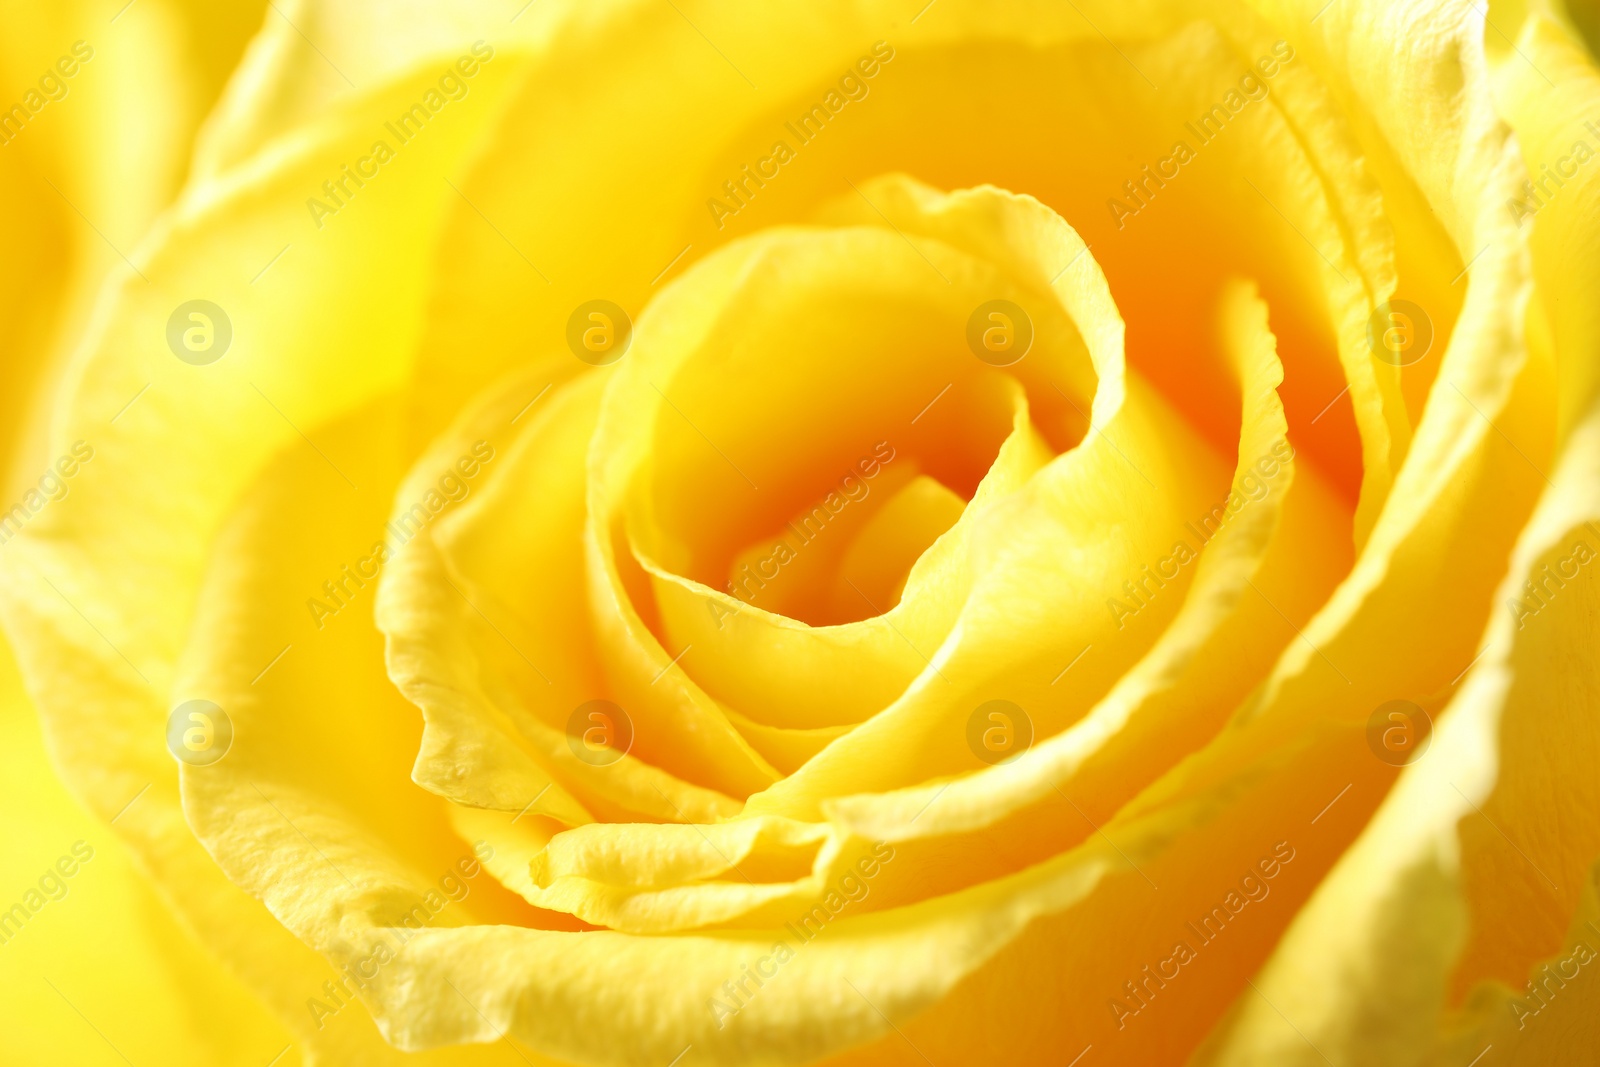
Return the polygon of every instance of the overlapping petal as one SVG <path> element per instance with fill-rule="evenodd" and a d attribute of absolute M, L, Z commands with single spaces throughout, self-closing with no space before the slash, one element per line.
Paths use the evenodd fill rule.
<path fill-rule="evenodd" d="M 1592 580 L 1584 573 L 1526 599 L 1596 521 L 1593 186 L 1585 171 L 1518 217 L 1536 159 L 1560 159 L 1594 88 L 1594 62 L 1547 5 L 1284 0 L 985 5 L 946 0 L 917 14 L 878 1 L 741 11 L 632 3 L 457 8 L 404 21 L 362 5 L 276 7 L 202 144 L 191 186 L 105 302 L 61 400 L 56 439 L 93 435 L 104 461 L 16 544 L 2 599 L 69 774 L 102 816 L 147 781 L 152 795 L 121 831 L 180 910 L 319 1057 L 334 1062 L 760 1063 L 1045 1062 L 1094 1046 L 1116 1062 L 1423 1062 L 1490 1044 L 1554 1056 L 1505 991 L 1581 938 L 1600 833 L 1584 769 L 1593 753 Z M 238 741 L 225 762 L 173 772 L 159 741 L 168 705 L 200 694 L 226 707 Z M 234 354 L 210 368 L 173 364 L 162 337 L 173 304 L 203 290 L 234 317 Z M 600 295 L 636 319 L 623 360 L 588 368 L 562 346 L 568 314 Z M 1426 758 L 1400 772 L 1367 747 L 1368 717 L 1390 699 L 1413 700 L 1438 723 Z M 973 308 L 999 298 L 1024 308 L 1035 337 L 1023 360 L 995 368 L 965 344 Z M 1398 368 L 1374 351 L 1372 324 L 1396 298 L 1417 303 L 1437 336 L 1431 360 Z M 446 75 L 463 88 L 364 183 L 342 175 Z M 1018 710 L 1032 745 L 992 765 L 970 731 L 992 700 Z M 627 742 L 598 759 L 581 725 L 599 700 Z M 800 144 L 776 176 L 746 177 L 780 128 Z M 791 124 L 831 93 L 826 130 L 802 137 Z M 109 422 L 142 381 L 150 395 Z"/>

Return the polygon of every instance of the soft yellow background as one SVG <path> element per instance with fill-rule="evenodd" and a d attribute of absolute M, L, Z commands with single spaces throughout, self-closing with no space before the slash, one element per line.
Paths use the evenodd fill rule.
<path fill-rule="evenodd" d="M 94 857 L 67 881 L 69 894 L 46 905 L 0 951 L 0 1003 L 6 1004 L 6 1021 L 0 1031 L 0 1060 L 14 1064 L 70 1064 L 79 1067 L 203 1064 L 267 1066 L 289 1043 L 287 1036 L 172 918 L 111 832 L 91 818 L 60 784 L 48 760 L 35 711 L 23 691 L 10 650 L 0 642 L 0 823 L 8 828 L 0 842 L 0 909 L 10 908 L 79 839 L 94 847 Z M 290 1049 L 274 1067 L 300 1063 L 298 1054 Z"/>
<path fill-rule="evenodd" d="M 96 51 L 70 80 L 67 96 L 46 106 L 0 154 L 0 189 L 6 193 L 0 228 L 7 328 L 0 344 L 0 508 L 9 508 L 44 469 L 39 396 L 80 337 L 102 283 L 123 261 L 183 181 L 194 134 L 264 16 L 259 0 L 138 0 L 124 9 L 127 0 L 3 0 L 0 4 L 0 108 L 18 101 L 52 62 L 81 38 Z M 50 763 L 35 709 L 25 694 L 10 648 L 0 634 L 0 910 L 9 909 L 80 839 L 94 847 L 94 857 L 69 880 L 65 898 L 51 901 L 0 949 L 0 1062 L 9 1065 L 266 1065 L 289 1044 L 280 1028 L 176 921 L 109 828 L 91 817 L 63 787 Z M 292 1049 L 275 1062 L 278 1067 L 300 1062 Z"/>

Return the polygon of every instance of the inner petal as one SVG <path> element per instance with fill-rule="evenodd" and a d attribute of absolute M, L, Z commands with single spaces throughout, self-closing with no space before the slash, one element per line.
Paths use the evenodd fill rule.
<path fill-rule="evenodd" d="M 874 470 L 872 479 L 845 474 L 834 487 L 798 512 L 780 528 L 757 540 L 735 556 L 723 587 L 735 597 L 764 610 L 816 625 L 856 620 L 877 613 L 857 596 L 853 615 L 828 619 L 833 585 L 846 553 L 883 509 L 887 493 L 897 496 L 912 481 L 925 477 L 913 458 L 892 466 L 879 463 L 876 455 L 861 460 L 861 468 Z M 892 463 L 897 455 L 886 443 L 880 453 Z"/>
<path fill-rule="evenodd" d="M 917 475 L 880 507 L 863 526 L 840 561 L 831 590 L 831 610 L 838 622 L 861 617 L 860 602 L 897 606 L 911 569 L 924 552 L 959 520 L 966 502 L 949 488 L 927 475 Z"/>
<path fill-rule="evenodd" d="M 663 401 L 651 444 L 651 462 L 642 472 L 632 531 L 647 554 L 675 574 L 721 589 L 737 556 L 758 539 L 767 539 L 834 493 L 833 512 L 872 466 L 914 465 L 965 499 L 971 497 L 1013 425 L 1013 378 L 977 360 L 964 343 L 966 318 L 990 290 L 1013 291 L 990 265 L 958 254 L 940 268 L 930 267 L 890 231 L 848 228 L 819 234 L 803 243 L 787 242 L 759 262 L 735 299 L 727 302 L 697 354 L 669 380 L 651 380 Z M 1063 435 L 1065 406 L 1059 396 L 1029 397 Z M 1059 310 L 1050 325 L 1058 338 L 1072 331 Z M 966 275 L 954 291 L 934 271 Z M 811 556 L 832 555 L 820 540 Z M 800 566 L 824 567 L 821 559 Z"/>

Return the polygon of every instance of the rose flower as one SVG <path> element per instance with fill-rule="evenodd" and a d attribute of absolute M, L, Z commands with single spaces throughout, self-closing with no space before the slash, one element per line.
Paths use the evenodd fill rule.
<path fill-rule="evenodd" d="M 85 441 L 95 458 L 8 546 L 3 614 L 65 778 L 133 850 L 180 917 L 279 1017 L 307 1062 L 860 1065 L 1592 1063 L 1596 1055 L 1600 719 L 1600 410 L 1596 406 L 1600 80 L 1587 46 L 1593 7 L 1380 1 L 735 4 L 303 4 L 267 21 L 205 130 L 185 192 L 111 287 L 53 403 L 52 455 Z"/>

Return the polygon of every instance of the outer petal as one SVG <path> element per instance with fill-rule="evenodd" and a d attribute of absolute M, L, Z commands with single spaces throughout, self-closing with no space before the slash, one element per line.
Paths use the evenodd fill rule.
<path fill-rule="evenodd" d="M 5 622 L 28 668 L 66 775 L 93 809 L 107 820 L 149 783 L 150 792 L 116 827 L 186 918 L 307 1041 L 347 1061 L 364 1049 L 387 1055 L 370 1026 L 318 1034 L 305 998 L 333 972 L 223 875 L 184 824 L 173 763 L 162 746 L 162 724 L 171 703 L 188 698 L 171 690 L 210 541 L 234 499 L 271 455 L 289 441 L 310 448 L 297 430 L 377 395 L 405 375 L 405 360 L 391 357 L 416 330 L 416 318 L 391 314 L 397 293 L 414 292 L 449 190 L 435 167 L 462 156 L 512 73 L 513 56 L 483 67 L 472 94 L 436 131 L 432 157 L 419 155 L 367 202 L 372 214 L 347 216 L 319 235 L 307 217 L 306 191 L 371 146 L 371 131 L 439 76 L 432 68 L 319 113 L 319 125 L 271 143 L 245 162 L 192 187 L 134 261 L 151 283 L 127 273 L 96 314 L 89 341 L 68 374 L 53 443 L 92 439 L 99 463 L 83 470 L 69 497 L 7 546 Z M 205 369 L 180 364 L 165 345 L 165 325 L 176 303 L 199 291 L 229 310 L 237 335 L 229 357 Z M 384 248 L 398 288 L 373 287 L 362 262 Z M 304 243 L 263 277 L 284 233 L 308 230 Z M 279 301 L 324 311 L 306 319 L 279 314 Z M 390 219 L 376 214 L 385 196 L 404 206 Z M 147 384 L 149 392 L 110 426 L 109 421 Z M 194 461 L 178 464 L 154 457 L 180 455 Z M 381 479 L 366 488 L 384 499 Z"/>
<path fill-rule="evenodd" d="M 1592 982 L 1567 988 L 1555 1009 L 1537 1010 L 1553 988 L 1540 962 L 1569 960 L 1576 942 L 1596 943 L 1591 869 L 1600 847 L 1600 808 L 1585 770 L 1597 756 L 1593 722 L 1600 695 L 1593 669 L 1595 584 L 1592 575 L 1579 575 L 1551 598 L 1548 567 L 1571 561 L 1574 545 L 1600 543 L 1596 529 L 1600 421 L 1593 407 L 1597 338 L 1585 306 L 1563 298 L 1566 287 L 1594 274 L 1593 179 L 1585 178 L 1547 213 L 1526 195 L 1519 168 L 1501 168 L 1476 200 L 1475 240 L 1486 240 L 1533 209 L 1533 271 L 1541 290 L 1529 307 L 1528 336 L 1537 357 L 1554 357 L 1558 394 L 1535 361 L 1517 388 L 1562 411 L 1563 451 L 1498 589 L 1477 664 L 1439 722 L 1433 747 L 1405 774 L 1360 839 L 1300 916 L 1228 1026 L 1217 1034 L 1204 1062 L 1260 1063 L 1468 1061 L 1489 1053 L 1519 1063 L 1584 1063 L 1600 1041 L 1586 1016 L 1596 1003 Z M 1594 92 L 1595 73 L 1545 17 L 1522 23 L 1505 6 L 1437 41 L 1481 32 L 1492 56 L 1499 100 L 1524 141 L 1523 156 L 1535 170 L 1540 153 L 1554 151 Z M 1420 173 L 1440 178 L 1439 161 L 1485 151 L 1504 136 L 1491 122 L 1470 117 L 1459 137 L 1427 146 Z M 1511 418 L 1497 432 L 1524 451 L 1521 462 L 1546 470 L 1540 433 Z M 1471 219 L 1474 199 L 1462 196 L 1455 211 Z M 1560 830 L 1545 830 L 1552 811 L 1561 811 Z M 1468 67 L 1469 84 L 1481 84 L 1485 72 Z"/>
<path fill-rule="evenodd" d="M 97 1063 L 121 1053 L 140 1063 L 168 1063 L 185 1067 L 258 1067 L 286 1049 L 290 1038 L 255 999 L 169 911 L 124 847 L 104 825 L 87 814 L 60 784 L 8 649 L 0 645 L 0 809 L 9 824 L 0 858 L 0 881 L 7 895 L 1 903 L 0 994 L 8 1005 L 3 1047 L 14 1063 Z M 19 926 L 16 907 L 38 906 Z"/>

